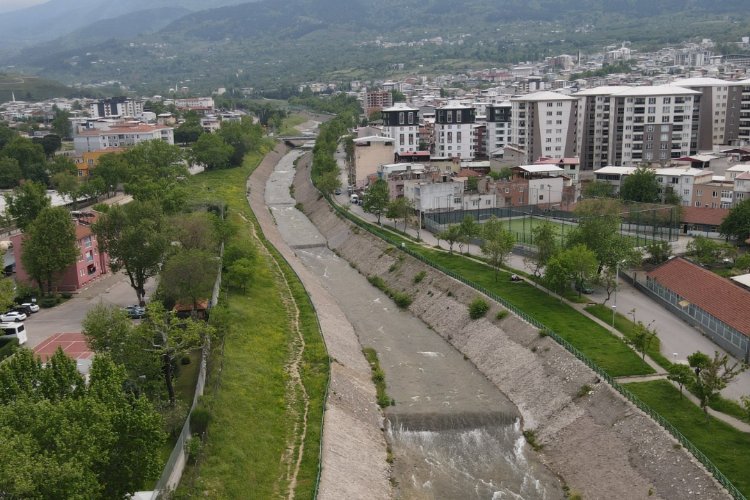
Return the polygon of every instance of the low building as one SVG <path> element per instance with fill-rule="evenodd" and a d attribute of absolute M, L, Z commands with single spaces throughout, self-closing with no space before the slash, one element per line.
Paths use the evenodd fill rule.
<path fill-rule="evenodd" d="M 647 274 L 646 288 L 666 304 L 668 309 L 700 329 L 717 344 L 739 359 L 747 363 L 750 359 L 750 292 L 704 268 L 678 257 L 669 260 Z"/>
<path fill-rule="evenodd" d="M 74 146 L 76 154 L 82 155 L 83 153 L 115 147 L 131 147 L 142 142 L 153 140 L 162 140 L 173 146 L 174 138 L 173 128 L 169 126 L 134 123 L 120 123 L 103 129 L 85 130 L 78 133 L 74 138 Z"/>
<path fill-rule="evenodd" d="M 394 155 L 394 141 L 391 137 L 379 136 L 368 136 L 354 139 L 354 171 L 349 173 L 349 184 L 358 188 L 364 188 L 369 177 L 377 172 L 380 165 L 387 164 L 393 161 Z"/>

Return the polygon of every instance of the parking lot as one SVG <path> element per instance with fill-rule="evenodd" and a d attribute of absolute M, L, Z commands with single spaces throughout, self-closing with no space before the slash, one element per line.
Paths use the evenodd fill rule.
<path fill-rule="evenodd" d="M 74 333 L 81 332 L 81 324 L 89 308 L 99 303 L 110 304 L 122 307 L 136 303 L 136 294 L 130 286 L 127 277 L 121 273 L 104 276 L 78 292 L 70 299 L 56 307 L 40 310 L 25 321 L 28 340 L 26 347 L 33 348 L 51 336 L 58 333 Z M 155 280 L 149 280 L 146 285 L 146 296 L 149 297 L 155 286 Z"/>

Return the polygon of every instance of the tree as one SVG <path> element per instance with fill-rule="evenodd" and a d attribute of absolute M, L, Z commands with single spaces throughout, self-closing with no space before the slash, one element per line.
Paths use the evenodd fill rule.
<path fill-rule="evenodd" d="M 182 214 L 172 217 L 170 222 L 173 244 L 178 244 L 182 250 L 191 250 L 195 249 L 213 252 L 218 252 L 219 241 L 218 226 L 218 221 L 216 216 L 208 212 L 192 212 L 188 214 Z"/>
<path fill-rule="evenodd" d="M 551 257 L 557 253 L 559 247 L 557 233 L 555 225 L 545 219 L 538 225 L 533 227 L 531 231 L 534 245 L 536 246 L 536 252 L 530 260 L 532 261 L 534 270 L 533 271 L 534 275 L 538 277 L 542 274 L 542 270 L 545 266 Z"/>
<path fill-rule="evenodd" d="M 515 239 L 511 233 L 502 227 L 502 222 L 495 217 L 493 215 L 488 221 L 484 223 L 482 232 L 483 242 L 481 246 L 481 251 L 488 259 L 490 264 L 494 269 L 494 277 L 497 281 L 498 271 L 503 264 L 507 256 L 512 250 L 515 243 Z"/>
<path fill-rule="evenodd" d="M 544 271 L 543 281 L 549 289 L 561 295 L 570 285 L 570 277 L 569 272 L 564 261 L 560 259 L 558 255 L 553 255 L 547 262 Z"/>
<path fill-rule="evenodd" d="M 18 186 L 22 176 L 21 169 L 16 159 L 0 156 L 0 189 L 9 189 Z"/>
<path fill-rule="evenodd" d="M 646 352 L 655 339 L 659 339 L 656 331 L 650 324 L 646 325 L 641 321 L 637 321 L 634 325 L 631 337 L 627 338 L 627 343 L 631 345 L 642 355 L 642 359 L 645 359 Z M 634 312 L 632 316 L 636 316 Z"/>
<path fill-rule="evenodd" d="M 24 267 L 29 274 L 38 284 L 43 291 L 46 283 L 46 292 L 51 294 L 54 278 L 68 267 L 77 261 L 79 254 L 74 225 L 67 210 L 60 207 L 47 207 L 42 210 L 37 217 L 26 229 L 21 258 Z"/>
<path fill-rule="evenodd" d="M 140 143 L 127 151 L 123 155 L 128 167 L 128 174 L 125 180 L 125 191 L 139 201 L 158 201 L 165 212 L 173 213 L 179 210 L 184 204 L 186 195 L 183 188 L 179 184 L 179 179 L 183 178 L 189 174 L 183 160 L 183 154 L 179 147 L 168 144 L 160 140 L 153 140 Z"/>
<path fill-rule="evenodd" d="M 612 196 L 613 192 L 613 186 L 607 182 L 599 181 L 592 181 L 586 185 L 583 191 L 584 198 L 607 198 Z"/>
<path fill-rule="evenodd" d="M 689 242 L 686 248 L 687 254 L 695 259 L 700 265 L 707 266 L 712 266 L 717 264 L 721 259 L 727 249 L 726 245 L 703 236 L 696 236 L 693 240 Z"/>
<path fill-rule="evenodd" d="M 700 404 L 708 420 L 708 413 L 707 408 L 709 404 L 717 398 L 721 390 L 725 388 L 735 377 L 745 369 L 739 362 L 729 363 L 728 355 L 715 351 L 713 359 L 703 353 L 697 352 L 688 357 L 690 365 L 696 367 L 696 382 L 694 386 L 694 391 L 699 400 Z"/>
<path fill-rule="evenodd" d="M 695 380 L 695 376 L 689 365 L 674 363 L 668 367 L 668 379 L 678 384 L 679 386 L 681 397 L 683 393 L 683 387 L 689 384 Z"/>
<path fill-rule="evenodd" d="M 639 166 L 633 173 L 625 177 L 620 188 L 620 195 L 622 199 L 635 202 L 656 203 L 659 199 L 659 186 L 654 169 L 644 166 Z"/>
<path fill-rule="evenodd" d="M 563 269 L 567 270 L 568 279 L 575 282 L 576 288 L 580 297 L 586 283 L 595 280 L 597 275 L 597 260 L 594 253 L 584 245 L 578 244 L 559 253 L 557 257 Z"/>
<path fill-rule="evenodd" d="M 234 152 L 233 147 L 225 142 L 221 136 L 217 134 L 203 134 L 197 140 L 192 148 L 192 154 L 195 161 L 204 165 L 208 170 L 226 168 L 230 166 L 230 161 Z"/>
<path fill-rule="evenodd" d="M 731 238 L 743 243 L 750 238 L 750 197 L 735 205 L 729 212 L 719 227 L 719 232 L 728 239 Z"/>
<path fill-rule="evenodd" d="M 91 175 L 95 178 L 101 179 L 105 188 L 105 193 L 111 193 L 116 191 L 119 184 L 125 181 L 128 176 L 128 165 L 123 155 L 116 153 L 108 153 L 102 155 L 99 159 L 98 165 L 93 170 Z"/>
<path fill-rule="evenodd" d="M 57 150 L 62 146 L 62 141 L 59 135 L 55 134 L 48 134 L 43 137 L 39 138 L 33 138 L 32 141 L 33 143 L 41 145 L 47 158 L 52 157 Z"/>
<path fill-rule="evenodd" d="M 159 302 L 153 302 L 148 305 L 147 312 L 147 318 L 137 328 L 139 335 L 150 343 L 148 350 L 161 358 L 165 384 L 171 405 L 175 403 L 175 393 L 173 384 L 174 372 L 173 368 L 177 360 L 193 350 L 203 345 L 207 338 L 214 334 L 212 327 L 201 321 L 196 321 L 190 318 L 179 319 L 174 310 L 167 312 Z"/>
<path fill-rule="evenodd" d="M 382 179 L 377 179 L 364 193 L 362 206 L 364 211 L 371 214 L 376 215 L 378 224 L 381 225 L 381 217 L 386 211 L 389 201 L 389 191 L 387 183 Z"/>
<path fill-rule="evenodd" d="M 394 220 L 394 228 L 396 220 L 403 219 L 404 225 L 404 232 L 406 232 L 407 223 L 410 217 L 412 208 L 409 200 L 403 197 L 399 197 L 389 201 L 386 211 L 386 217 Z"/>
<path fill-rule="evenodd" d="M 13 305 L 16 294 L 15 290 L 16 286 L 13 280 L 9 278 L 0 278 L 0 310 L 4 311 L 8 309 Z"/>
<path fill-rule="evenodd" d="M 247 286 L 252 280 L 255 274 L 255 264 L 253 260 L 246 258 L 241 258 L 236 260 L 229 266 L 228 271 L 227 278 L 232 285 L 242 289 L 244 293 L 247 289 Z"/>
<path fill-rule="evenodd" d="M 72 136 L 72 126 L 70 120 L 70 114 L 68 111 L 57 109 L 55 113 L 55 116 L 52 121 L 51 124 L 52 129 L 56 135 L 60 138 L 68 138 Z"/>
<path fill-rule="evenodd" d="M 672 254 L 671 244 L 667 241 L 663 240 L 656 240 L 649 242 L 646 246 L 646 250 L 649 255 L 648 261 L 653 264 L 660 264 L 667 261 Z"/>
<path fill-rule="evenodd" d="M 36 181 L 45 184 L 47 180 L 46 169 L 46 156 L 44 150 L 41 145 L 35 144 L 29 139 L 18 136 L 14 136 L 3 150 L 4 156 L 16 159 L 21 169 L 23 179 Z"/>
<path fill-rule="evenodd" d="M 453 254 L 452 253 L 453 247 L 455 243 L 461 239 L 461 233 L 460 226 L 456 224 L 448 225 L 448 228 L 438 234 L 438 239 L 442 239 L 448 242 L 449 246 L 449 253 Z"/>
<path fill-rule="evenodd" d="M 106 252 L 110 258 L 110 265 L 113 271 L 117 272 L 124 269 L 131 286 L 136 293 L 139 304 L 144 303 L 146 281 L 158 273 L 169 242 L 166 235 L 166 226 L 161 209 L 157 203 L 134 201 L 123 206 L 113 205 L 108 213 L 102 215 L 92 228 L 97 237 L 100 252 Z"/>
<path fill-rule="evenodd" d="M 79 196 L 79 192 L 80 186 L 78 177 L 66 172 L 59 172 L 52 177 L 52 184 L 60 195 L 71 200 L 74 206 Z"/>
<path fill-rule="evenodd" d="M 460 237 L 458 241 L 459 245 L 459 251 L 462 251 L 462 247 L 465 243 L 467 246 L 467 252 L 469 252 L 470 244 L 472 239 L 480 235 L 481 231 L 481 225 L 477 223 L 473 216 L 469 215 L 466 215 L 459 226 Z"/>
<path fill-rule="evenodd" d="M 174 130 L 174 142 L 185 145 L 188 143 L 194 143 L 200 139 L 205 133 L 200 123 L 200 118 L 194 112 L 181 124 Z"/>
<path fill-rule="evenodd" d="M 738 274 L 750 272 L 750 253 L 746 253 L 736 258 L 734 264 L 734 268 L 740 271 Z"/>
<path fill-rule="evenodd" d="M 165 295 L 175 301 L 190 304 L 194 314 L 200 301 L 209 299 L 216 276 L 218 263 L 212 254 L 198 249 L 181 250 L 167 260 L 161 275 L 161 282 Z"/>
<path fill-rule="evenodd" d="M 317 186 L 323 194 L 329 196 L 335 192 L 335 190 L 341 188 L 341 182 L 338 171 L 329 171 L 321 175 L 317 183 Z"/>
<path fill-rule="evenodd" d="M 746 416 L 746 419 L 750 420 L 750 396 L 742 396 L 740 399 L 740 403 L 743 410 Z"/>
<path fill-rule="evenodd" d="M 8 214 L 13 220 L 18 228 L 24 231 L 39 214 L 42 210 L 51 206 L 50 198 L 47 197 L 45 186 L 32 182 L 27 182 L 19 187 L 15 188 L 10 195 L 5 195 L 6 206 L 6 210 Z"/>
<path fill-rule="evenodd" d="M 240 122 L 234 121 L 226 121 L 222 122 L 220 129 L 216 132 L 223 138 L 226 143 L 233 147 L 233 154 L 230 161 L 231 165 L 237 166 L 241 165 L 245 155 L 249 152 L 254 151 L 260 144 L 263 132 L 261 126 L 253 124 L 252 118 L 245 116 Z"/>

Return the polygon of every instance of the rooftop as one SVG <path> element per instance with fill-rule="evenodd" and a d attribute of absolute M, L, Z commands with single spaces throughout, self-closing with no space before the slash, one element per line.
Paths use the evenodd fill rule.
<path fill-rule="evenodd" d="M 699 87 L 720 86 L 737 85 L 740 83 L 736 81 L 728 81 L 707 77 L 696 77 L 694 78 L 688 78 L 675 80 L 672 84 L 673 85 L 688 87 Z"/>
<path fill-rule="evenodd" d="M 542 91 L 525 95 L 512 97 L 510 101 L 522 101 L 529 102 L 550 101 L 561 100 L 564 101 L 574 101 L 577 99 L 571 96 L 555 92 L 549 91 Z"/>
<path fill-rule="evenodd" d="M 746 335 L 750 335 L 750 292 L 741 288 L 730 281 L 682 258 L 678 257 L 670 260 L 648 273 L 649 278 L 653 279 L 663 286 L 678 294 L 686 300 L 714 316 L 721 321 Z"/>
<path fill-rule="evenodd" d="M 728 209 L 714 208 L 701 208 L 685 206 L 686 207 L 682 207 L 682 222 L 693 224 L 699 224 L 717 226 L 721 224 L 730 211 Z"/>

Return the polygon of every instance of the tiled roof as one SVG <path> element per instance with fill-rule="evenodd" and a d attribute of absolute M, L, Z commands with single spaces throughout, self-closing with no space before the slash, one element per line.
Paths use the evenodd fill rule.
<path fill-rule="evenodd" d="M 746 335 L 750 336 L 750 292 L 741 288 L 730 281 L 715 274 L 682 258 L 673 258 L 650 272 L 648 276 L 693 304 Z"/>
<path fill-rule="evenodd" d="M 720 225 L 729 213 L 729 209 L 713 208 L 683 207 L 682 210 L 682 222 L 694 224 Z"/>

